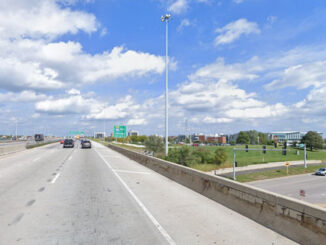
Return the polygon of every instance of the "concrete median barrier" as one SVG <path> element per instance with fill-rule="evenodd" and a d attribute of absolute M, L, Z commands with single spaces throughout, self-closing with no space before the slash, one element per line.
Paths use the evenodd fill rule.
<path fill-rule="evenodd" d="M 149 156 L 147 156 L 110 144 L 108 147 L 149 168 L 189 188 L 232 209 L 241 214 L 301 244 L 326 244 L 326 210 L 310 204 L 306 202 L 284 196 L 240 183 L 218 176 L 214 176 L 189 168 Z"/>
<path fill-rule="evenodd" d="M 2 146 L 0 144 L 0 156 L 21 151 L 26 150 L 26 146 L 25 143 L 20 143 L 22 144 L 14 144 L 10 145 L 10 144 Z"/>

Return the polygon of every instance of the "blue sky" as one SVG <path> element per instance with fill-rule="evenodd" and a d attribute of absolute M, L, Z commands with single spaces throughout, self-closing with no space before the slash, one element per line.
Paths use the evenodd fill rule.
<path fill-rule="evenodd" d="M 164 134 L 165 26 L 160 20 L 161 15 L 171 12 L 172 18 L 169 24 L 169 43 L 170 65 L 169 87 L 170 91 L 170 135 L 185 133 L 185 119 L 191 132 L 211 134 L 218 133 L 233 133 L 243 130 L 255 129 L 265 132 L 295 130 L 303 131 L 314 130 L 325 132 L 326 86 L 326 1 L 284 0 L 136 0 L 19 0 L 15 1 L 3 0 L 0 4 L 0 91 L 1 133 L 8 134 L 13 133 L 17 121 L 20 133 L 29 134 L 44 132 L 64 136 L 71 130 L 83 130 L 89 133 L 106 130 L 110 134 L 114 124 L 123 124 L 143 134 Z"/>

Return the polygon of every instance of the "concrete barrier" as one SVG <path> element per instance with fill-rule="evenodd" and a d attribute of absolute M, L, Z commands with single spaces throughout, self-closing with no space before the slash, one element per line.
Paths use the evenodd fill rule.
<path fill-rule="evenodd" d="M 12 153 L 21 151 L 26 150 L 26 146 L 25 143 L 20 143 L 22 144 L 11 144 L 13 145 L 8 144 L 3 146 L 0 146 L 0 156 L 3 155 L 9 154 Z"/>
<path fill-rule="evenodd" d="M 326 211 L 323 209 L 303 201 L 291 198 L 233 181 L 222 177 L 209 175 L 203 172 L 199 171 L 153 157 L 147 156 L 110 144 L 108 147 L 143 165 L 183 185 L 211 199 L 216 201 L 257 222 L 301 244 L 326 244 Z"/>

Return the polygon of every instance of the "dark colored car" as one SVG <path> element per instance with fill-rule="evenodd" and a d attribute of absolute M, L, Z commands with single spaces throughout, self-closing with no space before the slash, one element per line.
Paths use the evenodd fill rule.
<path fill-rule="evenodd" d="M 82 148 L 91 148 L 91 142 L 88 140 L 83 139 L 85 140 L 81 141 L 81 144 Z"/>
<path fill-rule="evenodd" d="M 73 148 L 74 146 L 74 141 L 71 139 L 65 139 L 63 144 L 63 148 Z"/>

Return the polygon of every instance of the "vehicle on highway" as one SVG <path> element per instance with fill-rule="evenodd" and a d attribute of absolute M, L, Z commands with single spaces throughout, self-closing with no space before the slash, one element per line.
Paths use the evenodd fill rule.
<path fill-rule="evenodd" d="M 35 134 L 34 136 L 34 140 L 37 141 L 44 141 L 44 135 L 42 134 Z"/>
<path fill-rule="evenodd" d="M 63 148 L 73 148 L 74 146 L 74 141 L 71 139 L 65 139 L 63 144 Z"/>
<path fill-rule="evenodd" d="M 64 144 L 64 139 L 62 139 L 61 141 L 60 139 L 60 144 Z"/>
<path fill-rule="evenodd" d="M 89 140 L 85 139 L 82 141 L 81 140 L 81 144 L 82 148 L 91 148 L 91 142 Z"/>
<path fill-rule="evenodd" d="M 315 172 L 315 175 L 319 175 L 324 176 L 326 175 L 326 168 L 321 168 Z"/>

